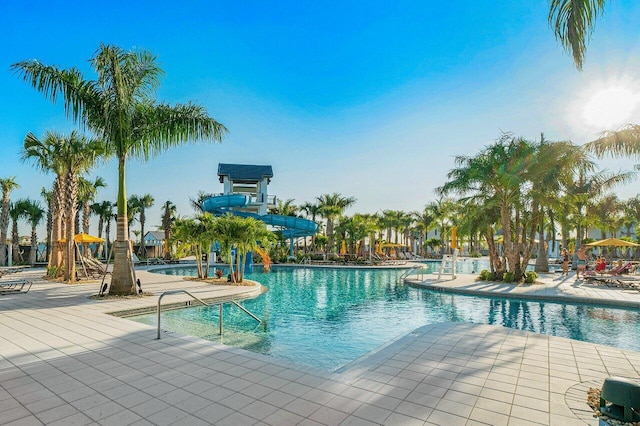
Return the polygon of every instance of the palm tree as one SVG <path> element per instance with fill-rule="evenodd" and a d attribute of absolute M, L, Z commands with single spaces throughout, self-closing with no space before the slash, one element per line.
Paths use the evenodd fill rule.
<path fill-rule="evenodd" d="M 299 207 L 300 211 L 304 213 L 306 217 L 317 223 L 316 219 L 320 214 L 321 209 L 319 205 L 307 202 Z M 315 252 L 316 248 L 315 241 L 316 236 L 315 234 L 311 236 L 311 252 Z M 306 243 L 306 237 L 305 240 Z"/>
<path fill-rule="evenodd" d="M 29 256 L 29 264 L 33 266 L 37 260 L 37 248 L 38 246 L 37 233 L 36 229 L 44 217 L 45 212 L 41 205 L 36 201 L 28 199 L 24 201 L 24 216 L 29 222 L 31 226 L 31 244 Z"/>
<path fill-rule="evenodd" d="M 421 213 L 415 212 L 415 219 L 417 223 L 417 230 L 419 231 L 420 235 L 419 245 L 420 249 L 420 256 L 425 257 L 425 245 L 426 237 L 428 233 L 431 228 L 434 221 L 434 217 L 426 207 Z"/>
<path fill-rule="evenodd" d="M 47 191 L 44 186 L 41 190 L 41 195 L 46 203 L 47 208 L 46 223 L 46 244 L 45 259 L 48 260 L 51 252 L 52 244 L 53 213 L 52 209 L 53 191 Z"/>
<path fill-rule="evenodd" d="M 30 133 L 25 138 L 21 158 L 23 162 L 28 160 L 33 161 L 34 165 L 40 170 L 44 172 L 53 172 L 55 176 L 49 195 L 49 207 L 51 228 L 48 232 L 48 273 L 54 277 L 62 273 L 61 267 L 63 260 L 63 247 L 60 241 L 63 237 L 63 207 L 62 203 L 64 188 L 64 168 L 54 152 L 57 146 L 62 142 L 57 134 L 48 131 L 42 141 Z"/>
<path fill-rule="evenodd" d="M 145 234 L 144 230 L 145 228 L 145 223 L 146 219 L 145 210 L 153 206 L 154 198 L 150 194 L 146 194 L 141 196 L 132 195 L 132 199 L 138 210 L 139 216 L 141 240 L 140 248 L 139 249 L 139 253 L 146 258 L 147 256 L 144 238 Z"/>
<path fill-rule="evenodd" d="M 328 253 L 334 249 L 333 238 L 333 233 L 334 221 L 343 214 L 345 209 L 353 205 L 357 200 L 353 197 L 344 197 L 338 193 L 334 193 L 332 194 L 324 194 L 316 198 L 317 199 L 320 211 L 320 215 L 327 220 L 327 224 L 326 231 L 328 239 L 327 247 L 326 249 Z"/>
<path fill-rule="evenodd" d="M 215 218 L 209 213 L 203 213 L 194 218 L 177 218 L 172 225 L 172 238 L 177 247 L 178 255 L 183 256 L 192 254 L 195 255 L 198 278 L 208 278 L 208 261 L 204 267 L 202 263 L 203 255 L 217 237 L 215 233 Z"/>
<path fill-rule="evenodd" d="M 48 131 L 42 141 L 30 133 L 25 137 L 22 159 L 35 159 L 39 168 L 44 169 L 54 170 L 57 176 L 57 185 L 53 185 L 56 192 L 62 198 L 58 201 L 65 218 L 65 264 L 64 277 L 66 281 L 75 280 L 75 248 L 74 244 L 76 211 L 80 176 L 94 166 L 98 159 L 104 152 L 104 146 L 101 140 L 95 139 L 88 139 L 73 130 L 69 136 L 65 136 Z M 61 236 L 55 230 L 53 238 L 58 242 Z M 53 264 L 55 268 L 60 264 Z"/>
<path fill-rule="evenodd" d="M 90 216 L 92 212 L 91 204 L 95 199 L 99 188 L 107 187 L 105 181 L 100 177 L 96 177 L 93 182 L 81 177 L 79 180 L 78 200 L 82 210 L 82 232 L 86 234 L 90 234 Z M 84 243 L 84 254 L 87 255 L 90 253 L 88 243 Z"/>
<path fill-rule="evenodd" d="M 15 181 L 15 176 L 12 177 L 0 179 L 0 188 L 2 192 L 2 198 L 0 210 L 0 266 L 6 266 L 7 247 L 6 247 L 9 222 L 10 202 L 10 193 L 21 186 Z"/>
<path fill-rule="evenodd" d="M 177 210 L 176 206 L 170 201 L 166 201 L 162 208 L 162 227 L 164 231 L 164 259 L 171 259 L 170 245 L 171 235 L 171 225 L 175 219 L 175 214 Z"/>
<path fill-rule="evenodd" d="M 282 199 L 277 199 L 277 204 L 271 213 L 284 216 L 297 216 L 298 212 L 298 207 L 294 203 L 295 199 L 288 199 L 285 201 L 280 200 Z"/>
<path fill-rule="evenodd" d="M 195 198 L 190 198 L 190 203 L 192 207 L 195 211 L 197 213 L 204 213 L 203 204 L 202 206 L 203 201 L 214 196 L 216 194 L 206 192 L 204 191 L 199 191 L 196 196 Z"/>
<path fill-rule="evenodd" d="M 548 17 L 549 23 L 553 29 L 556 39 L 560 41 L 565 50 L 573 56 L 574 62 L 577 68 L 581 71 L 586 49 L 586 44 L 595 26 L 595 22 L 599 15 L 603 13 L 606 0 L 551 0 Z"/>
<path fill-rule="evenodd" d="M 113 204 L 109 201 L 103 201 L 100 203 L 93 203 L 90 208 L 94 214 L 98 216 L 98 237 L 102 238 L 104 226 L 109 223 L 113 215 Z M 106 258 L 109 255 L 101 250 L 105 246 L 101 243 L 97 245 L 94 254 L 96 258 L 102 252 L 102 255 Z M 108 244 L 108 239 L 106 241 Z"/>
<path fill-rule="evenodd" d="M 44 65 L 35 60 L 23 61 L 11 66 L 27 82 L 54 103 L 61 94 L 66 113 L 76 121 L 86 126 L 105 141 L 108 153 L 115 156 L 118 162 L 117 235 L 115 245 L 114 268 L 109 293 L 114 294 L 137 294 L 131 267 L 131 257 L 127 226 L 126 185 L 125 181 L 126 161 L 129 156 L 146 160 L 151 156 L 188 141 L 208 140 L 221 141 L 226 131 L 225 127 L 209 116 L 203 108 L 192 103 L 173 105 L 155 102 L 152 98 L 158 85 L 162 70 L 157 66 L 156 57 L 146 51 L 127 51 L 115 46 L 101 44 L 89 63 L 97 75 L 97 80 L 85 80 L 77 68 L 65 69 Z"/>
<path fill-rule="evenodd" d="M 28 218 L 28 213 L 30 206 L 29 200 L 25 199 L 20 199 L 12 203 L 9 215 L 12 221 L 12 256 L 13 262 L 22 263 L 23 261 L 19 246 L 18 222 L 22 219 Z"/>
<path fill-rule="evenodd" d="M 453 192 L 457 192 L 463 195 L 471 194 L 475 200 L 481 200 L 485 203 L 495 203 L 500 210 L 500 221 L 503 233 L 503 250 L 505 259 L 507 263 L 507 271 L 513 273 L 514 277 L 519 281 L 523 271 L 520 252 L 520 238 L 521 226 L 520 217 L 524 210 L 524 201 L 523 194 L 526 190 L 528 167 L 528 159 L 532 157 L 535 152 L 534 145 L 520 138 L 514 138 L 505 133 L 496 143 L 485 148 L 476 157 L 458 156 L 455 161 L 458 168 L 451 170 L 447 175 L 449 181 L 437 190 L 443 195 Z"/>

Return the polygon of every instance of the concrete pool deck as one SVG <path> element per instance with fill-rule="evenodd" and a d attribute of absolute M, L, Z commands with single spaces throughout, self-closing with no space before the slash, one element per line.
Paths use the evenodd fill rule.
<path fill-rule="evenodd" d="M 161 291 L 183 287 L 200 297 L 210 298 L 257 290 L 252 287 L 212 286 L 138 270 L 145 291 L 155 296 L 131 299 L 93 300 L 87 297 L 98 292 L 99 283 L 70 285 L 41 280 L 42 270 L 27 270 L 11 276 L 35 281 L 30 293 L 0 296 L 0 424 L 125 425 L 129 424 L 312 425 L 366 425 L 373 424 L 406 425 L 459 425 L 598 424 L 586 404 L 586 389 L 598 386 L 611 375 L 640 379 L 640 353 L 617 348 L 498 327 L 460 323 L 442 323 L 422 327 L 350 364 L 344 372 L 330 373 L 177 333 L 163 333 L 162 340 L 155 340 L 156 328 L 106 313 L 154 306 Z M 587 297 L 606 300 L 622 298 L 625 303 L 640 303 L 640 292 L 576 285 L 571 275 L 567 280 L 556 276 L 543 277 L 537 286 L 512 286 L 475 282 L 475 275 L 459 275 L 456 280 L 436 283 L 463 291 L 484 291 L 493 293 L 548 292 L 553 297 Z M 167 297 L 167 303 L 188 300 L 184 295 Z"/>

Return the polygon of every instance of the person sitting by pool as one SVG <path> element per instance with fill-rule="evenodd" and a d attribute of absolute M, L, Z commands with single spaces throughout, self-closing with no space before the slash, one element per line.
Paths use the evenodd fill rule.
<path fill-rule="evenodd" d="M 596 273 L 604 273 L 604 272 L 606 268 L 606 259 L 602 256 L 598 255 L 596 261 L 595 265 L 595 269 Z"/>
<path fill-rule="evenodd" d="M 577 253 L 578 260 L 577 264 L 576 275 L 576 279 L 580 278 L 581 271 L 584 278 L 586 271 L 587 257 L 586 253 L 587 247 L 583 245 L 579 249 Z"/>

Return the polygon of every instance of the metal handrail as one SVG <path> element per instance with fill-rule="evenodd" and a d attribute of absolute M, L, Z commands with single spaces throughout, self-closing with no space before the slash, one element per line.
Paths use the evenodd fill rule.
<path fill-rule="evenodd" d="M 160 340 L 161 330 L 161 301 L 164 296 L 174 294 L 184 293 L 188 295 L 202 304 L 206 306 L 212 306 L 219 305 L 219 332 L 221 336 L 223 333 L 223 307 L 225 302 L 216 303 L 210 304 L 205 302 L 201 299 L 187 291 L 183 289 L 176 289 L 163 292 L 160 296 L 158 300 L 157 311 L 157 340 Z M 244 307 L 236 302 L 232 300 L 231 303 L 246 313 L 254 319 L 255 319 L 260 325 L 263 321 Z"/>
<path fill-rule="evenodd" d="M 415 266 L 410 269 L 402 274 L 401 275 L 398 279 L 398 282 L 403 282 L 408 276 L 412 274 L 412 273 L 424 268 L 423 264 L 419 266 Z"/>

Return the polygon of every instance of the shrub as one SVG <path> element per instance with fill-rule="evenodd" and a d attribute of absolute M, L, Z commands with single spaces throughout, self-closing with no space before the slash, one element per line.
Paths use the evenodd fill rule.
<path fill-rule="evenodd" d="M 537 278 L 538 278 L 538 274 L 534 271 L 529 271 L 525 272 L 525 283 L 530 283 L 528 284 L 534 283 Z"/>
<path fill-rule="evenodd" d="M 47 272 L 47 276 L 51 278 L 55 278 L 57 277 L 60 270 L 60 267 L 54 266 L 49 267 L 49 265 L 46 270 Z"/>
<path fill-rule="evenodd" d="M 489 280 L 489 277 L 491 273 L 487 270 L 483 270 L 480 272 L 479 279 L 484 281 Z"/>
<path fill-rule="evenodd" d="M 513 272 L 505 272 L 503 275 L 503 281 L 507 283 L 511 283 L 515 281 L 515 277 Z"/>

